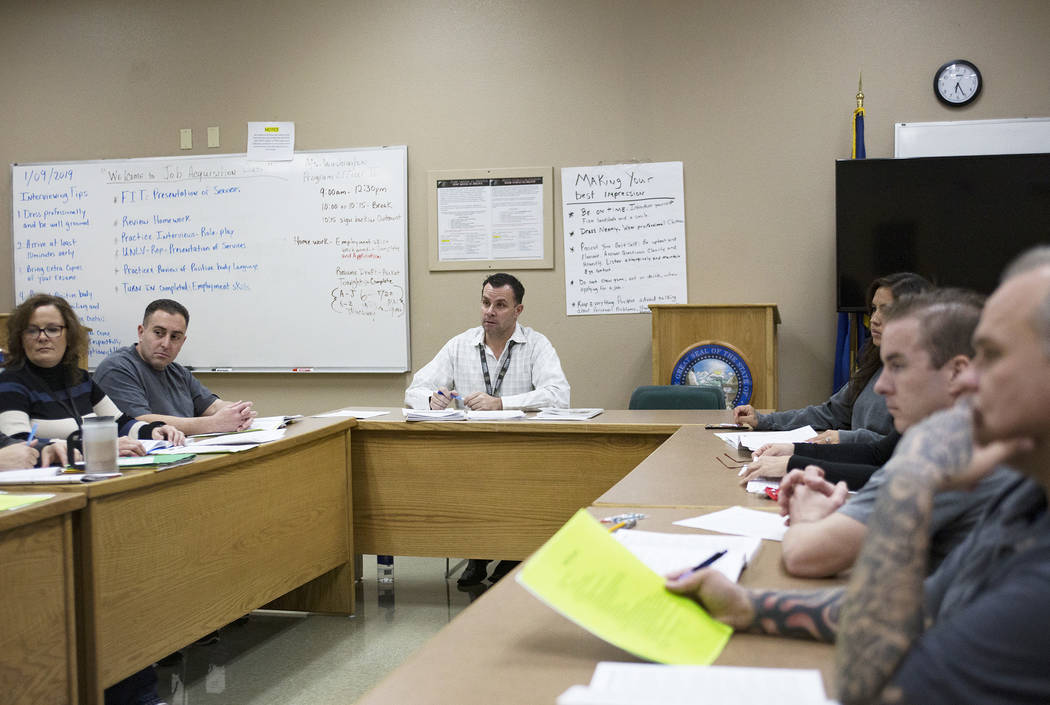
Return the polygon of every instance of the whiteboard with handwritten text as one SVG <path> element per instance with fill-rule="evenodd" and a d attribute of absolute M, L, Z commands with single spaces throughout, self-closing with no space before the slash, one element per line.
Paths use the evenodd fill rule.
<path fill-rule="evenodd" d="M 109 352 L 137 341 L 137 328 L 147 303 L 158 298 L 176 299 L 192 314 L 186 342 L 177 361 L 202 371 L 285 372 L 404 372 L 410 367 L 407 274 L 407 147 L 392 147 L 296 153 L 291 162 L 249 162 L 243 154 L 12 165 L 14 273 L 17 303 L 38 291 L 65 296 L 91 331 L 89 364 L 93 369 Z"/>
<path fill-rule="evenodd" d="M 649 313 L 648 305 L 687 303 L 687 270 L 682 162 L 662 162 L 562 168 L 563 230 L 567 315 Z"/>

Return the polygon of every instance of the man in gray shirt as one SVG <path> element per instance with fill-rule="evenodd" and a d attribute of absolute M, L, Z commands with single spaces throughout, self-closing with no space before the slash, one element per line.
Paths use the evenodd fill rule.
<path fill-rule="evenodd" d="M 880 353 L 885 365 L 875 389 L 885 397 L 897 431 L 902 433 L 935 411 L 950 407 L 962 388 L 958 383 L 973 358 L 972 336 L 980 316 L 982 301 L 976 294 L 946 288 L 902 298 L 887 309 Z M 845 482 L 834 486 L 822 479 L 820 468 L 811 466 L 804 471 L 794 470 L 781 483 L 781 511 L 790 515 L 791 525 L 783 540 L 782 556 L 788 573 L 804 577 L 822 577 L 836 574 L 852 566 L 864 541 L 876 498 L 887 479 L 884 468 L 876 472 L 859 492 L 848 501 Z M 1017 476 L 1005 467 L 990 474 L 971 492 L 946 492 L 936 495 L 931 521 L 930 568 L 934 568 L 971 531 L 988 502 Z"/>
<path fill-rule="evenodd" d="M 248 428 L 256 415 L 249 401 L 226 402 L 205 388 L 184 366 L 174 362 L 186 339 L 189 313 L 184 306 L 170 299 L 157 299 L 147 306 L 142 324 L 138 326 L 138 344 L 114 351 L 98 366 L 93 379 L 124 413 L 146 422 L 161 421 L 174 426 L 188 435 L 215 432 L 231 432 Z"/>

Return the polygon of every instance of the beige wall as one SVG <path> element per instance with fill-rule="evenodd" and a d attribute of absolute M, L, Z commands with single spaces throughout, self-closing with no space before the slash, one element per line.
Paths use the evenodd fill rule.
<path fill-rule="evenodd" d="M 222 126 L 222 153 L 243 151 L 248 120 L 295 120 L 299 150 L 408 144 L 412 366 L 421 367 L 449 336 L 476 323 L 480 273 L 428 273 L 425 175 L 428 170 L 549 165 L 559 167 L 637 160 L 683 160 L 685 167 L 690 303 L 778 302 L 781 315 L 781 407 L 821 400 L 829 392 L 834 326 L 834 159 L 848 157 L 849 119 L 859 69 L 864 71 L 869 157 L 892 157 L 893 122 L 1050 116 L 1050 89 L 1042 73 L 1050 63 L 1050 3 L 1043 1 L 818 2 L 534 0 L 527 2 L 185 2 L 45 1 L 6 4 L 0 24 L 1 163 L 176 155 L 178 128 L 193 127 L 197 154 L 205 154 L 205 127 Z M 546 333 L 557 346 L 573 388 L 573 405 L 624 407 L 632 387 L 649 382 L 650 356 L 648 315 L 565 317 L 560 225 L 556 225 L 556 269 L 522 273 L 528 292 L 522 321 Z M 399 405 L 408 375 L 211 375 L 204 381 L 227 398 L 254 398 L 264 413 L 309 412 L 351 404 Z M 979 66 L 987 83 L 977 104 L 955 111 L 941 106 L 932 95 L 932 73 L 942 62 L 967 57 Z M 0 192 L 0 311 L 12 306 L 9 169 Z M 276 334 L 325 337 L 284 320 Z"/>

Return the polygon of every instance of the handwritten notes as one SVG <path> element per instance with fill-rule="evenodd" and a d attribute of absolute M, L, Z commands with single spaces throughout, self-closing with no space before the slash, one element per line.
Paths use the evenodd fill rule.
<path fill-rule="evenodd" d="M 64 296 L 91 329 L 90 364 L 95 367 L 107 353 L 136 341 L 136 326 L 147 303 L 158 298 L 174 298 L 190 308 L 193 326 L 179 361 L 190 365 L 261 370 L 279 367 L 407 370 L 406 150 L 402 148 L 297 153 L 289 162 L 254 162 L 241 155 L 121 160 L 13 166 L 13 223 L 16 299 L 20 302 L 36 291 Z M 272 334 L 273 322 L 284 320 L 325 335 L 326 345 L 320 347 L 312 335 Z M 255 333 L 270 330 L 264 341 Z"/>
<path fill-rule="evenodd" d="M 682 162 L 665 162 L 562 168 L 562 199 L 567 315 L 630 313 L 647 313 L 649 304 L 687 303 L 687 282 Z"/>

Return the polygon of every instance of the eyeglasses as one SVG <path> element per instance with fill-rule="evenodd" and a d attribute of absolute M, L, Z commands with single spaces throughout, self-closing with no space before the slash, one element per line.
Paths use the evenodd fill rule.
<path fill-rule="evenodd" d="M 38 338 L 42 332 L 48 339 L 58 338 L 67 326 L 50 325 L 43 328 L 35 326 L 28 326 L 24 332 L 24 336 L 31 339 Z"/>

